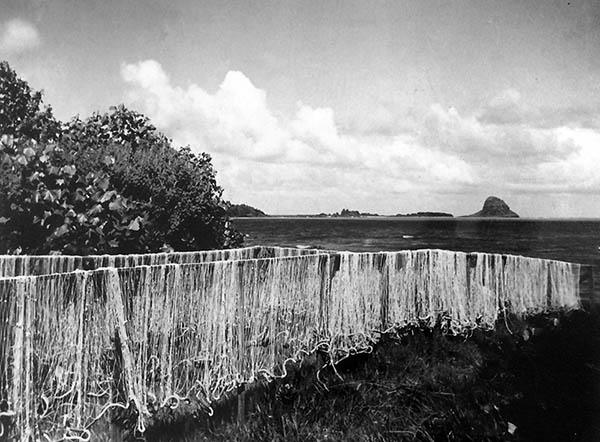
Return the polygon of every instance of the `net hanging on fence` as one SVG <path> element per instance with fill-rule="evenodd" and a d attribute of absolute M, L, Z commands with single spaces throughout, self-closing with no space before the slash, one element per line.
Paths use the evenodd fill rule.
<path fill-rule="evenodd" d="M 318 249 L 303 249 L 280 247 L 253 246 L 244 248 L 218 250 L 141 254 L 119 255 L 90 255 L 86 256 L 70 255 L 0 255 L 0 278 L 5 277 L 32 275 L 40 275 L 71 272 L 77 270 L 93 270 L 106 267 L 131 267 L 145 265 L 178 264 L 196 263 L 229 260 L 254 259 L 306 255 L 320 253 Z"/>
<path fill-rule="evenodd" d="M 229 259 L 234 255 L 223 253 L 221 261 L 111 268 L 40 276 L 24 276 L 0 279 L 0 396 L 7 399 L 15 415 L 15 433 L 24 439 L 63 432 L 65 415 L 73 428 L 90 428 L 112 406 L 135 405 L 141 430 L 155 409 L 176 403 L 184 397 L 208 404 L 241 383 L 284 375 L 286 364 L 320 348 L 329 352 L 333 362 L 353 353 L 368 350 L 382 333 L 414 324 L 434 325 L 442 319 L 451 333 L 460 333 L 475 327 L 492 328 L 500 314 L 507 312 L 522 315 L 578 306 L 579 265 L 521 257 L 428 250 L 373 253 L 327 253 L 315 251 L 301 255 L 254 259 Z"/>

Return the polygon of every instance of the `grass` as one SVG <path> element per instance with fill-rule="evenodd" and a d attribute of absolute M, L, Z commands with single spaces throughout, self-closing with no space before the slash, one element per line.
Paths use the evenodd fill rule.
<path fill-rule="evenodd" d="M 378 441 L 600 441 L 600 314 L 577 311 L 566 314 L 540 315 L 525 322 L 514 319 L 500 322 L 495 332 L 475 331 L 470 336 L 456 337 L 446 335 L 439 329 L 414 328 L 405 330 L 398 336 L 384 338 L 371 354 L 353 356 L 340 363 L 335 371 L 327 368 L 317 377 L 314 362 L 296 367 L 285 379 L 256 387 L 247 392 L 247 419 L 242 426 L 235 422 L 236 397 L 225 401 L 211 419 L 192 407 L 163 411 L 145 435 L 147 441 L 240 441 Z"/>

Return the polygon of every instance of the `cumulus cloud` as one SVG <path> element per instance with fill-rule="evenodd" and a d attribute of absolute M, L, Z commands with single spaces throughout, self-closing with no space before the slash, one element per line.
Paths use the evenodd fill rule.
<path fill-rule="evenodd" d="M 39 33 L 34 25 L 26 21 L 19 19 L 13 19 L 3 23 L 0 28 L 0 53 L 18 54 L 37 47 L 40 43 Z"/>
<path fill-rule="evenodd" d="M 546 161 L 540 163 L 532 180 L 533 185 L 541 184 L 543 186 L 549 183 L 558 192 L 567 192 L 596 193 L 600 191 L 600 132 L 584 128 L 559 127 L 555 130 L 557 142 L 574 146 L 565 159 L 550 158 Z"/>
<path fill-rule="evenodd" d="M 419 118 L 413 117 L 395 130 L 361 132 L 344 129 L 336 120 L 333 109 L 298 102 L 294 115 L 282 116 L 270 109 L 266 93 L 241 72 L 229 71 L 216 91 L 210 92 L 195 84 L 183 88 L 173 84 L 159 62 L 148 60 L 122 66 L 121 75 L 128 86 L 127 101 L 149 116 L 155 125 L 178 143 L 212 154 L 220 183 L 226 189 L 226 197 L 258 206 L 270 213 L 288 213 L 330 211 L 348 207 L 385 213 L 420 210 L 456 210 L 445 194 L 461 195 L 488 188 L 490 192 L 526 193 L 600 190 L 600 174 L 593 165 L 600 164 L 600 134 L 592 129 L 562 125 L 539 127 L 527 124 L 525 116 L 532 114 L 517 90 L 503 91 L 483 107 L 468 113 L 434 103 Z M 394 121 L 397 117 L 385 114 L 386 121 Z"/>
<path fill-rule="evenodd" d="M 521 95 L 517 90 L 509 88 L 503 91 L 499 94 L 491 99 L 480 111 L 477 119 L 483 123 L 498 124 L 509 124 L 522 123 L 527 115 L 532 110 L 526 108 L 521 99 Z"/>
<path fill-rule="evenodd" d="M 557 136 L 556 127 L 548 128 L 539 128 L 525 124 L 494 124 L 479 118 L 475 115 L 462 115 L 454 108 L 445 109 L 438 104 L 433 104 L 430 109 L 425 119 L 425 130 L 422 137 L 423 143 L 448 151 L 459 152 L 464 155 L 468 155 L 471 162 L 482 162 L 486 163 L 514 159 L 520 162 L 538 162 L 551 157 L 555 157 L 564 159 L 575 146 Z"/>
<path fill-rule="evenodd" d="M 519 105 L 520 95 L 516 91 L 508 90 L 492 100 L 483 112 L 479 110 L 471 115 L 462 115 L 454 108 L 445 109 L 438 104 L 432 105 L 425 119 L 425 128 L 420 139 L 425 145 L 448 153 L 455 152 L 476 170 L 483 186 L 500 183 L 503 188 L 515 192 L 555 193 L 600 191 L 600 172 L 596 165 L 600 163 L 600 132 L 590 128 L 584 128 L 566 119 L 554 126 L 527 124 L 524 119 L 513 117 L 532 112 L 524 105 Z M 490 118 L 489 109 L 505 109 L 512 117 L 508 118 Z"/>
<path fill-rule="evenodd" d="M 416 143 L 415 137 L 410 135 L 370 139 L 341 132 L 332 109 L 327 107 L 314 107 L 298 101 L 295 115 L 288 118 L 278 116 L 269 108 L 266 92 L 256 87 L 242 72 L 229 71 L 217 91 L 211 93 L 194 84 L 186 88 L 174 86 L 160 64 L 152 60 L 121 66 L 122 78 L 130 85 L 127 100 L 147 114 L 157 126 L 180 144 L 189 144 L 195 149 L 213 154 L 221 183 L 232 198 L 259 205 L 270 211 L 297 211 L 295 198 L 308 191 L 313 202 L 333 193 L 340 203 L 328 201 L 330 209 L 346 202 L 350 206 L 369 204 L 373 199 L 417 189 L 467 185 L 474 181 L 470 165 L 452 153 L 448 154 Z"/>

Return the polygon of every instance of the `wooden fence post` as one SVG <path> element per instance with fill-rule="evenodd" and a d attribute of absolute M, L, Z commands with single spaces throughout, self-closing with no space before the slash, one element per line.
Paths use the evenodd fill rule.
<path fill-rule="evenodd" d="M 381 280 L 380 291 L 380 303 L 381 309 L 380 313 L 381 319 L 381 327 L 382 331 L 388 330 L 389 324 L 389 301 L 390 303 L 389 294 L 389 274 L 388 255 L 382 253 L 378 255 L 380 271 L 382 276 Z"/>
<path fill-rule="evenodd" d="M 238 296 L 237 318 L 238 326 L 238 372 L 240 376 L 243 373 L 246 354 L 245 323 L 245 313 L 244 308 L 245 300 L 243 274 L 243 265 L 241 261 L 236 262 L 238 281 L 238 288 L 237 286 Z M 238 425 L 245 425 L 245 405 L 246 400 L 245 385 L 242 383 L 237 389 L 237 421 Z"/>
<path fill-rule="evenodd" d="M 584 308 L 591 307 L 596 307 L 600 306 L 600 295 L 596 286 L 595 275 L 594 275 L 596 268 L 592 265 L 582 265 L 579 277 L 580 293 L 581 300 Z"/>
<path fill-rule="evenodd" d="M 595 287 L 596 282 L 594 276 L 594 271 L 596 268 L 596 266 L 591 266 L 590 272 L 590 276 L 591 296 L 592 301 L 596 301 L 600 303 L 600 296 L 597 297 L 597 300 L 596 297 L 596 285 Z"/>

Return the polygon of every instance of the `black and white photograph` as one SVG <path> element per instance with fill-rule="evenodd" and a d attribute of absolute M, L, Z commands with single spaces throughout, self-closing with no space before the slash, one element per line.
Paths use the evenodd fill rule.
<path fill-rule="evenodd" d="M 600 1 L 587 0 L 0 0 L 0 442 L 600 442 Z"/>

